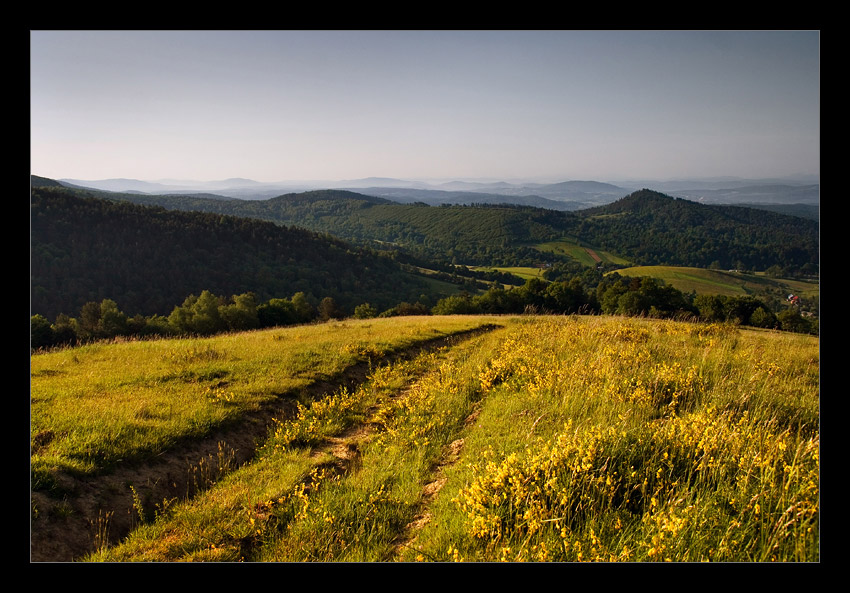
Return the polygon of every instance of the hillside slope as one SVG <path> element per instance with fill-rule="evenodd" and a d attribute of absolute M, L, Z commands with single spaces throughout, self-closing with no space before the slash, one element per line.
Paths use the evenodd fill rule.
<path fill-rule="evenodd" d="M 52 317 L 59 313 L 76 314 L 85 302 L 112 299 L 131 314 L 167 314 L 188 296 L 206 290 L 225 296 L 253 291 L 259 300 L 290 296 L 299 290 L 320 299 L 328 295 L 347 308 L 368 301 L 378 307 L 390 307 L 404 300 L 414 302 L 423 294 L 439 299 L 435 284 L 403 270 L 399 263 L 375 253 L 311 231 L 251 219 L 196 212 L 181 212 L 81 196 L 63 189 L 33 188 L 31 195 L 31 311 Z"/>
<path fill-rule="evenodd" d="M 124 194 L 101 194 L 111 199 L 156 205 L 175 210 L 191 210 L 262 219 L 282 225 L 292 225 L 366 244 L 392 245 L 436 262 L 488 266 L 532 266 L 570 258 L 538 249 L 545 242 L 567 240 L 618 256 L 639 265 L 668 265 L 760 269 L 776 264 L 791 270 L 816 273 L 819 259 L 818 222 L 792 216 L 735 206 L 705 205 L 647 190 L 638 191 L 605 206 L 572 212 L 529 207 L 487 205 L 430 207 L 423 204 L 402 204 L 345 190 L 321 190 L 280 196 L 267 200 L 210 199 L 193 196 L 163 196 Z"/>
<path fill-rule="evenodd" d="M 817 222 L 777 213 L 736 206 L 705 205 L 644 189 L 606 206 L 581 211 L 576 214 L 582 221 L 576 234 L 586 241 L 600 248 L 617 253 L 643 265 L 672 265 L 701 267 L 742 268 L 763 270 L 773 265 L 816 272 L 819 259 L 819 234 Z"/>
<path fill-rule="evenodd" d="M 525 316 L 519 317 L 434 316 L 338 322 L 225 335 L 199 340 L 136 341 L 40 353 L 32 356 L 32 469 L 41 487 L 32 492 L 31 551 L 33 560 L 264 562 L 502 561 L 609 562 L 819 562 L 820 476 L 819 342 L 816 337 L 711 324 L 602 316 Z"/>

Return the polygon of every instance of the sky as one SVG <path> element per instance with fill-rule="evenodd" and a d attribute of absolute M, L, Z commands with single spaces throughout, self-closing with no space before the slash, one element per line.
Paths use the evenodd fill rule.
<path fill-rule="evenodd" d="M 820 173 L 820 35 L 818 31 L 469 30 L 93 31 L 30 31 L 31 174 L 58 179 L 218 180 L 239 177 L 265 182 L 293 180 L 348 180 L 375 176 L 411 179 L 596 180 L 709 178 L 719 176 L 758 178 Z"/>

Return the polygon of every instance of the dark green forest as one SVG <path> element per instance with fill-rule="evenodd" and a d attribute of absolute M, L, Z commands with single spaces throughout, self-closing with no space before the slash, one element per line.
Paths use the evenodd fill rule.
<path fill-rule="evenodd" d="M 230 295 L 251 292 L 261 301 L 302 292 L 318 300 L 328 296 L 349 310 L 366 300 L 383 309 L 406 300 L 415 302 L 424 296 L 434 302 L 451 291 L 449 285 L 443 286 L 408 271 L 394 259 L 322 234 L 253 219 L 216 214 L 177 211 L 75 195 L 62 189 L 33 187 L 31 194 L 31 310 L 46 316 L 75 313 L 86 303 L 114 299 L 126 310 L 146 315 L 168 313 L 189 295 L 209 291 L 216 294 Z"/>
<path fill-rule="evenodd" d="M 725 205 L 704 205 L 686 199 L 674 198 L 649 190 L 641 190 L 606 206 L 580 211 L 577 215 L 582 221 L 575 233 L 585 241 L 603 250 L 609 250 L 628 258 L 640 265 L 670 265 L 730 269 L 762 270 L 777 265 L 795 275 L 817 276 L 818 272 L 819 252 L 819 225 L 816 221 L 757 209 Z"/>
<path fill-rule="evenodd" d="M 402 249 L 409 255 L 445 266 L 453 264 L 488 266 L 535 266 L 566 258 L 537 250 L 538 243 L 569 237 L 595 249 L 612 252 L 636 265 L 668 265 L 763 270 L 776 264 L 794 275 L 817 276 L 819 259 L 818 222 L 807 219 L 743 207 L 700 204 L 689 200 L 673 198 L 651 190 L 641 190 L 606 206 L 571 212 L 507 205 L 429 206 L 422 204 L 402 204 L 343 190 L 321 190 L 281 196 L 267 200 L 250 201 L 179 195 L 161 196 L 99 192 L 98 196 L 160 206 L 174 210 L 190 210 L 253 218 L 309 229 L 361 244 Z"/>

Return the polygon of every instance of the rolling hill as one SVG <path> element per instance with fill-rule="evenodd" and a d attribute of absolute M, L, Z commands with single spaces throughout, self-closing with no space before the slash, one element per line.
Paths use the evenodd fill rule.
<path fill-rule="evenodd" d="M 32 192 L 32 311 L 47 315 L 76 312 L 84 302 L 112 299 L 131 312 L 166 313 L 189 295 L 205 290 L 224 295 L 255 292 L 260 300 L 306 292 L 319 299 L 329 295 L 349 310 L 365 300 L 381 308 L 425 298 L 432 303 L 459 288 L 419 274 L 415 267 L 448 270 L 454 265 L 498 267 L 538 267 L 552 263 L 589 266 L 660 265 L 723 269 L 763 270 L 776 265 L 795 275 L 817 275 L 819 258 L 818 222 L 738 206 L 706 205 L 644 189 L 601 207 L 572 212 L 517 206 L 428 206 L 424 204 L 405 204 L 344 190 L 320 190 L 249 201 L 216 197 L 115 193 L 57 187 L 55 182 L 34 177 Z"/>
<path fill-rule="evenodd" d="M 33 187 L 31 194 L 31 311 L 51 318 L 59 313 L 76 314 L 86 302 L 110 299 L 132 314 L 167 314 L 188 296 L 207 290 L 222 296 L 254 292 L 259 300 L 288 297 L 300 291 L 319 299 L 329 296 L 348 309 L 367 301 L 380 308 L 389 308 L 403 301 L 415 302 L 422 296 L 435 300 L 453 292 L 458 288 L 417 274 L 388 257 L 312 231 L 257 220 L 210 213 L 179 211 L 83 196 L 63 188 Z"/>
<path fill-rule="evenodd" d="M 487 205 L 430 207 L 424 204 L 401 204 L 388 199 L 342 190 L 320 190 L 287 194 L 267 200 L 208 199 L 194 196 L 166 195 L 101 194 L 108 198 L 160 206 L 175 210 L 192 210 L 267 220 L 281 225 L 296 226 L 356 242 L 395 247 L 444 264 L 456 263 L 485 266 L 528 266 L 572 259 L 551 249 L 540 249 L 541 245 L 564 240 L 606 253 L 637 265 L 673 265 L 703 267 L 765 269 L 772 265 L 815 273 L 819 259 L 818 222 L 797 217 L 737 206 L 703 204 L 644 189 L 602 206 L 571 212 L 529 207 Z"/>
<path fill-rule="evenodd" d="M 582 221 L 575 234 L 600 249 L 613 252 L 641 265 L 668 265 L 763 270 L 773 265 L 816 273 L 819 256 L 818 222 L 783 214 L 730 205 L 706 205 L 644 189 L 606 206 L 580 211 L 577 215 Z"/>

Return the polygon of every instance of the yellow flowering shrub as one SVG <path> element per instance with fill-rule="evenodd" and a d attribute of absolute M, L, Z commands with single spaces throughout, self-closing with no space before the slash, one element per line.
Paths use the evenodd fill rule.
<path fill-rule="evenodd" d="M 614 428 L 566 426 L 551 442 L 538 441 L 525 455 L 512 454 L 474 469 L 474 478 L 454 499 L 466 521 L 467 534 L 489 551 L 512 550 L 512 559 L 540 559 L 545 546 L 545 558 L 568 560 L 692 560 L 755 559 L 767 538 L 774 553 L 792 557 L 817 528 L 818 502 L 819 443 L 814 439 L 799 441 L 794 447 L 789 432 L 777 433 L 771 425 L 753 421 L 748 415 L 708 408 L 687 415 L 662 418 L 625 432 Z M 631 525 L 629 539 L 610 536 L 625 524 Z M 517 542 L 534 542 L 536 552 Z M 544 544 L 557 539 L 562 545 Z"/>

